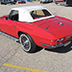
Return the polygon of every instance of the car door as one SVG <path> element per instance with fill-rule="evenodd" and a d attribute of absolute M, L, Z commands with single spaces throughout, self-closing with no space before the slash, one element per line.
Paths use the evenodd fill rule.
<path fill-rule="evenodd" d="M 18 11 L 12 10 L 9 15 L 7 20 L 4 20 L 3 24 L 1 24 L 1 31 L 2 31 L 6 33 L 16 37 L 16 25 L 18 22 Z"/>

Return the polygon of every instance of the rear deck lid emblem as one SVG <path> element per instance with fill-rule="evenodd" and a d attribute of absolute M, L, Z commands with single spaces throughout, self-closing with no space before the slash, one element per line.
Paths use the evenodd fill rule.
<path fill-rule="evenodd" d="M 63 25 L 63 23 L 59 22 L 58 23 L 59 25 Z"/>

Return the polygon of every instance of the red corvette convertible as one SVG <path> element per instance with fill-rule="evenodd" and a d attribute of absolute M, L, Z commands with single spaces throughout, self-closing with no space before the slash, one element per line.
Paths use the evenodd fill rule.
<path fill-rule="evenodd" d="M 51 48 L 49 49 L 63 46 L 66 46 L 71 43 L 72 37 L 72 21 L 68 19 L 62 17 L 56 16 L 55 16 L 48 11 L 47 8 L 40 6 L 26 6 L 28 7 L 24 7 L 12 8 L 12 9 L 9 15 L 7 15 L 0 17 L 0 33 L 16 41 L 20 41 L 22 47 L 24 51 L 28 52 L 32 52 L 36 50 L 36 46 L 44 47 L 47 48 Z"/>

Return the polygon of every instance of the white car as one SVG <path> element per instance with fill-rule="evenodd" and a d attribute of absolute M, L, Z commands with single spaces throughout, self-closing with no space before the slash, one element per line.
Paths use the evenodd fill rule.
<path fill-rule="evenodd" d="M 40 3 L 44 3 L 51 2 L 54 0 L 40 0 Z"/>

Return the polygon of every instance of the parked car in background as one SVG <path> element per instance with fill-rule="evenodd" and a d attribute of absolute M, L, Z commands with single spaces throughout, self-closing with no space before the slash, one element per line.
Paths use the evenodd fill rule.
<path fill-rule="evenodd" d="M 54 48 L 65 46 L 69 45 L 71 43 L 72 37 L 72 21 L 63 17 L 56 16 L 54 15 L 50 12 L 49 11 L 48 9 L 42 6 L 25 6 L 27 7 L 22 7 L 12 8 L 10 13 L 9 15 L 5 15 L 1 17 L 0 18 L 0 33 L 16 41 L 19 41 L 20 42 L 22 47 L 25 52 L 34 52 L 36 50 L 36 46 L 38 46 L 51 49 Z"/>
<path fill-rule="evenodd" d="M 72 0 L 54 0 L 55 4 L 60 4 L 67 5 L 71 5 L 72 7 Z"/>
<path fill-rule="evenodd" d="M 19 4 L 26 3 L 26 1 L 24 0 L 19 0 L 18 3 Z"/>
<path fill-rule="evenodd" d="M 40 3 L 45 3 L 52 2 L 54 0 L 40 0 Z"/>
<path fill-rule="evenodd" d="M 0 4 L 5 4 L 3 5 L 10 4 L 16 4 L 17 0 L 5 0 L 0 2 L 2 3 Z"/>

